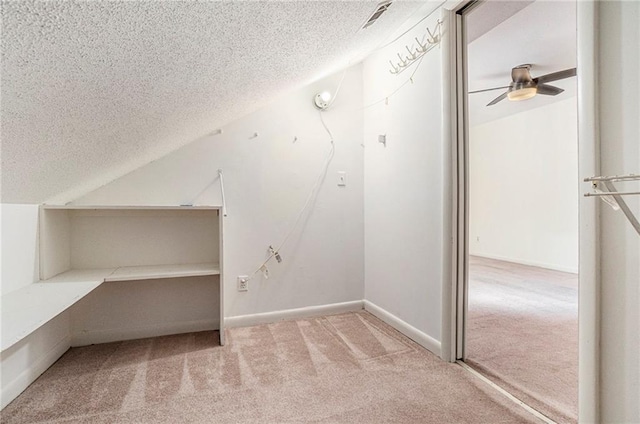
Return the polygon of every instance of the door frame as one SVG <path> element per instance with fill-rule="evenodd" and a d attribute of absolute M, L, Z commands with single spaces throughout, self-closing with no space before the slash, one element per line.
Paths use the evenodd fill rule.
<path fill-rule="evenodd" d="M 465 122 L 467 111 L 465 91 L 466 75 L 462 13 L 479 2 L 472 0 L 451 0 L 443 5 L 441 20 L 446 24 L 442 42 L 442 73 L 443 115 L 442 128 L 444 152 L 443 162 L 444 192 L 442 323 L 441 358 L 451 363 L 464 358 L 465 317 L 467 301 L 468 255 L 468 126 Z M 599 335 L 600 315 L 599 302 L 600 282 L 599 203 L 580 195 L 579 204 L 579 317 L 578 394 L 579 422 L 599 422 L 600 415 L 599 400 Z M 599 175 L 599 142 L 597 97 L 598 47 L 596 30 L 598 10 L 595 0 L 577 0 L 577 45 L 578 165 L 580 182 L 585 177 Z M 580 188 L 585 191 L 589 188 L 584 185 Z"/>

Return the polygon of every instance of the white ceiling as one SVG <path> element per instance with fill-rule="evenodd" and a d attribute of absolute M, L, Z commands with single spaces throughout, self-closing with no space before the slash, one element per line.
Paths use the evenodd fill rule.
<path fill-rule="evenodd" d="M 466 39 L 469 44 L 475 40 L 514 15 L 521 10 L 531 4 L 535 0 L 521 0 L 515 1 L 491 0 L 490 2 L 480 3 L 467 15 L 471 17 L 467 20 L 466 31 Z"/>
<path fill-rule="evenodd" d="M 531 73 L 534 78 L 549 73 L 569 68 L 576 67 L 576 1 L 559 1 L 537 0 L 518 11 L 510 17 L 504 11 L 513 10 L 512 2 L 492 1 L 483 4 L 469 14 L 468 23 L 470 27 L 484 27 L 483 23 L 490 19 L 490 15 L 499 16 L 506 19 L 471 42 L 468 46 L 468 75 L 469 91 L 509 85 L 511 81 L 511 68 L 523 64 L 532 64 Z M 548 96 L 538 95 L 529 100 L 517 102 L 504 100 L 494 106 L 486 107 L 489 102 L 506 90 L 499 90 L 469 95 L 469 113 L 471 126 L 490 121 L 562 100 L 576 95 L 576 77 L 550 83 L 566 91 L 556 96 Z"/>
<path fill-rule="evenodd" d="M 396 1 L 374 25 L 363 31 L 357 31 L 378 3 L 374 0 L 343 2 L 240 2 L 135 1 L 105 2 L 30 1 L 2 2 L 2 74 L 1 78 L 2 178 L 2 202 L 40 203 L 60 194 L 78 191 L 78 187 L 94 188 L 184 145 L 265 104 L 272 97 L 340 69 L 382 43 L 415 12 L 436 3 Z"/>
<path fill-rule="evenodd" d="M 439 2 L 396 1 L 376 24 L 364 31 L 357 31 L 375 7 L 377 0 L 342 2 L 192 2 L 170 1 L 90 2 L 44 1 L 2 2 L 2 63 L 0 112 L 3 202 L 39 203 L 65 193 L 94 188 L 166 154 L 267 103 L 273 96 L 310 82 L 354 62 L 385 41 L 403 22 L 435 7 Z M 575 66 L 575 1 L 537 1 L 525 7 L 491 1 L 470 14 L 469 25 L 479 27 L 477 37 L 469 46 L 469 90 L 508 85 L 511 67 L 525 63 L 533 63 L 533 77 Z M 475 125 L 575 95 L 575 78 L 554 83 L 567 91 L 556 97 L 540 96 L 521 102 L 504 101 L 492 107 L 485 107 L 500 91 L 470 95 L 471 124 Z"/>

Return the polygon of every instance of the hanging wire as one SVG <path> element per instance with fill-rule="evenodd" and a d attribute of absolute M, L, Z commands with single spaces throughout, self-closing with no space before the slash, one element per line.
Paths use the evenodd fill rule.
<path fill-rule="evenodd" d="M 270 253 L 266 260 L 247 278 L 250 280 L 258 273 L 266 270 L 266 266 L 270 260 L 279 255 L 279 251 L 287 242 L 298 226 L 302 218 L 305 214 L 312 201 L 317 195 L 320 188 L 327 174 L 330 165 L 335 155 L 335 144 L 333 135 L 326 123 L 323 116 L 324 110 L 318 111 L 320 120 L 323 127 L 329 137 L 331 147 L 323 165 L 321 171 L 295 221 L 279 245 L 274 249 L 270 249 Z M 345 69 L 336 90 L 332 100 L 329 105 L 333 104 L 342 85 L 347 70 Z"/>
<path fill-rule="evenodd" d="M 331 148 L 327 156 L 321 172 L 298 215 L 294 223 L 280 244 L 276 248 L 272 250 L 267 258 L 249 277 L 250 280 L 252 278 L 258 273 L 263 270 L 266 265 L 273 257 L 277 256 L 282 248 L 287 242 L 297 227 L 311 202 L 316 195 L 318 190 L 328 171 L 329 166 L 335 154 L 335 145 L 332 139 Z M 325 124 L 325 128 L 329 134 L 331 134 L 329 130 Z"/>
<path fill-rule="evenodd" d="M 406 80 L 399 86 L 393 91 L 380 99 L 362 107 L 361 110 L 367 109 L 378 104 L 382 102 L 388 102 L 388 99 L 393 96 L 409 83 L 414 83 L 414 77 L 418 70 L 425 56 L 422 56 L 417 62 L 416 66 L 410 77 Z"/>

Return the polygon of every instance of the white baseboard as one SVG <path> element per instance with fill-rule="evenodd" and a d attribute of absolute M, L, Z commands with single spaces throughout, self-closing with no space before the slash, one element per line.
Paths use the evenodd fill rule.
<path fill-rule="evenodd" d="M 395 316 L 374 304 L 365 300 L 332 304 L 277 311 L 265 313 L 247 315 L 243 315 L 225 318 L 225 328 L 242 327 L 263 324 L 267 324 L 285 320 L 297 319 L 316 316 L 344 313 L 358 311 L 364 309 L 368 311 L 406 336 L 410 338 L 436 355 L 440 356 L 441 350 L 441 343 L 430 336 L 424 333 Z"/>
<path fill-rule="evenodd" d="M 198 321 L 191 321 L 172 323 L 163 323 L 151 326 L 122 329 L 123 328 L 81 332 L 76 332 L 72 335 L 71 344 L 72 347 L 86 346 L 88 345 L 146 338 L 170 335 L 183 333 L 216 330 L 219 329 L 219 320 L 202 320 Z"/>
<path fill-rule="evenodd" d="M 369 301 L 364 300 L 364 309 L 383 321 L 414 341 L 439 357 L 441 354 L 441 342 L 435 339 L 414 327 L 392 314 Z"/>
<path fill-rule="evenodd" d="M 322 315 L 328 315 L 358 311 L 363 309 L 363 300 L 347 302 L 323 305 L 284 310 L 256 314 L 244 315 L 229 317 L 225 317 L 225 328 L 241 327 L 278 322 L 278 321 L 296 319 Z"/>
<path fill-rule="evenodd" d="M 70 337 L 65 337 L 44 355 L 39 358 L 21 373 L 17 378 L 10 382 L 3 381 L 2 389 L 0 397 L 1 401 L 0 409 L 3 409 L 18 396 L 31 384 L 60 358 L 70 347 Z"/>
<path fill-rule="evenodd" d="M 514 258 L 506 257 L 501 256 L 497 255 L 470 253 L 470 256 L 475 256 L 477 257 L 491 259 L 518 264 L 537 267 L 552 270 L 576 274 L 578 274 L 578 269 L 576 268 L 566 267 L 558 265 L 545 263 L 534 261 L 522 260 Z"/>

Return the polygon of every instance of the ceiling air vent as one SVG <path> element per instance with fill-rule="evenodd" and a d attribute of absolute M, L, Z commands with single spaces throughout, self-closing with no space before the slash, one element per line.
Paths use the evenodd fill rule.
<path fill-rule="evenodd" d="M 390 6 L 392 4 L 392 0 L 387 0 L 382 2 L 377 5 L 375 11 L 371 15 L 366 21 L 362 27 L 362 29 L 365 29 L 372 25 Z"/>

